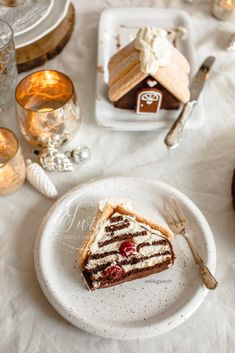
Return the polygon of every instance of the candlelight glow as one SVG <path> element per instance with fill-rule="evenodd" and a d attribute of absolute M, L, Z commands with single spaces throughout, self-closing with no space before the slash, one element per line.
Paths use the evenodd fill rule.
<path fill-rule="evenodd" d="M 61 136 L 61 144 L 68 140 L 80 123 L 80 113 L 78 104 L 75 96 L 73 84 L 69 77 L 59 72 L 51 70 L 43 70 L 31 74 L 25 77 L 19 84 L 16 89 L 17 111 L 17 116 L 20 128 L 23 134 L 30 143 L 39 147 L 47 145 L 49 138 L 54 134 Z"/>
<path fill-rule="evenodd" d="M 48 70 L 46 70 L 44 76 L 44 77 L 47 81 L 48 84 L 54 84 L 55 80 L 55 76 L 56 76 L 54 72 L 53 74 Z"/>
<path fill-rule="evenodd" d="M 235 19 L 235 0 L 212 0 L 212 6 L 211 11 L 212 9 L 212 14 L 217 18 L 221 20 L 230 20 Z"/>
<path fill-rule="evenodd" d="M 220 2 L 222 7 L 228 10 L 230 10 L 235 9 L 235 1 L 233 0 L 221 0 Z"/>
<path fill-rule="evenodd" d="M 21 186 L 24 181 L 25 177 L 25 165 L 23 157 L 19 146 L 18 141 L 15 136 L 14 133 L 7 129 L 0 128 L 0 195 L 3 195 L 11 193 L 17 190 Z"/>

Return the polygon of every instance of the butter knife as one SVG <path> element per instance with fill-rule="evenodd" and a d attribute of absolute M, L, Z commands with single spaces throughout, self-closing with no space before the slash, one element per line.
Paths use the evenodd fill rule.
<path fill-rule="evenodd" d="M 190 89 L 190 101 L 185 104 L 179 116 L 166 136 L 164 141 L 169 149 L 173 149 L 179 146 L 182 136 L 184 127 L 186 123 L 189 119 L 195 106 L 197 103 L 201 92 L 208 77 L 209 72 L 212 66 L 215 61 L 215 56 L 209 56 L 204 61 L 196 74 L 193 78 Z"/>

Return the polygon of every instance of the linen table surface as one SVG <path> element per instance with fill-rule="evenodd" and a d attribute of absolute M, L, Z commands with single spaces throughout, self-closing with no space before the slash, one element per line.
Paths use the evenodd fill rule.
<path fill-rule="evenodd" d="M 182 191 L 194 201 L 206 217 L 215 237 L 217 252 L 217 268 L 216 275 L 220 286 L 214 291 L 210 292 L 198 310 L 184 323 L 170 332 L 151 339 L 140 341 L 118 341 L 91 335 L 78 329 L 67 322 L 51 307 L 41 290 L 34 271 L 33 256 L 34 241 L 41 221 L 54 202 L 41 195 L 26 182 L 15 194 L 0 198 L 0 353 L 52 353 L 99 352 L 106 353 L 133 352 L 137 353 L 174 352 L 231 352 L 235 351 L 235 216 L 232 206 L 230 189 L 233 170 L 235 165 L 235 54 L 224 51 L 230 33 L 235 32 L 235 23 L 218 21 L 210 15 L 210 1 L 195 0 L 190 4 L 183 1 L 159 0 L 74 0 L 77 15 L 75 29 L 70 41 L 62 53 L 43 67 L 54 69 L 67 73 L 73 80 L 79 97 L 82 113 L 82 125 L 77 139 L 78 143 L 90 146 L 92 153 L 92 157 L 88 164 L 76 165 L 73 173 L 51 173 L 50 176 L 61 195 L 73 187 L 92 178 L 112 176 L 138 176 L 166 182 Z M 181 145 L 176 151 L 168 151 L 163 142 L 166 131 L 162 130 L 134 133 L 106 131 L 96 125 L 94 115 L 97 39 L 97 27 L 100 14 L 103 9 L 113 6 L 149 6 L 162 8 L 183 9 L 192 16 L 193 38 L 198 65 L 209 55 L 215 55 L 217 59 L 205 91 L 205 123 L 202 129 L 186 131 Z M 1 125 L 9 128 L 15 131 L 20 140 L 26 158 L 31 157 L 31 148 L 23 139 L 17 127 L 14 110 L 0 113 Z M 21 74 L 19 79 L 23 78 L 25 74 Z"/>

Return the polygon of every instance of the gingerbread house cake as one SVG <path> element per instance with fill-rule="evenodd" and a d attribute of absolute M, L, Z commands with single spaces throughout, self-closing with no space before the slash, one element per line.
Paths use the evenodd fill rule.
<path fill-rule="evenodd" d="M 149 113 L 154 114 L 158 113 L 160 109 L 172 110 L 179 109 L 181 104 L 189 101 L 190 95 L 188 87 L 189 80 L 188 77 L 190 70 L 189 64 L 185 57 L 181 54 L 167 38 L 167 32 L 163 29 L 151 27 L 144 27 L 139 30 L 137 34 L 136 39 L 124 47 L 111 57 L 108 65 L 109 75 L 109 88 L 108 95 L 110 100 L 116 108 L 131 109 L 135 109 L 137 114 L 144 114 Z"/>

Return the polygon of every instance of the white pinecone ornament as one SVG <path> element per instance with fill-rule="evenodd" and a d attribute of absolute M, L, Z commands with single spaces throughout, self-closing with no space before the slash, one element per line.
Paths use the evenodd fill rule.
<path fill-rule="evenodd" d="M 33 162 L 29 159 L 27 160 L 26 161 L 26 177 L 29 182 L 42 194 L 49 198 L 55 199 L 58 195 L 58 193 L 54 185 L 45 172 L 41 166 L 37 163 Z"/>

